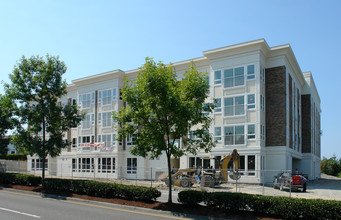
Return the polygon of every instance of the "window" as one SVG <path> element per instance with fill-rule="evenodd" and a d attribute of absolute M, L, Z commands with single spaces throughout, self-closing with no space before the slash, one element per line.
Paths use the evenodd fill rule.
<path fill-rule="evenodd" d="M 72 105 L 77 105 L 77 103 L 76 99 L 72 99 Z"/>
<path fill-rule="evenodd" d="M 82 108 L 90 108 L 90 93 L 88 94 L 84 94 L 79 96 L 79 100 L 80 98 L 79 102 L 81 103 Z"/>
<path fill-rule="evenodd" d="M 248 171 L 255 171 L 255 156 L 253 155 L 248 155 Z M 253 172 L 247 174 L 250 176 L 254 176 L 256 174 Z"/>
<path fill-rule="evenodd" d="M 96 115 L 92 114 L 91 115 L 91 124 L 94 125 L 95 117 L 94 116 Z"/>
<path fill-rule="evenodd" d="M 216 169 L 219 168 L 221 159 L 221 156 L 215 156 L 215 167 Z"/>
<path fill-rule="evenodd" d="M 224 127 L 224 145 L 238 145 L 243 144 L 245 143 L 244 138 L 244 126 L 231 126 L 227 127 Z"/>
<path fill-rule="evenodd" d="M 133 145 L 134 144 L 135 136 L 136 135 L 129 135 L 125 138 L 127 139 L 127 145 Z"/>
<path fill-rule="evenodd" d="M 117 96 L 117 92 L 115 87 L 113 90 L 113 97 L 112 95 L 114 101 L 115 99 L 116 101 Z"/>
<path fill-rule="evenodd" d="M 247 68 L 247 77 L 248 81 L 250 79 L 255 79 L 255 70 L 254 65 L 248 65 Z"/>
<path fill-rule="evenodd" d="M 89 129 L 90 127 L 90 114 L 87 114 L 82 122 L 82 129 Z"/>
<path fill-rule="evenodd" d="M 262 95 L 260 95 L 260 96 L 261 110 L 264 111 L 265 111 L 265 97 Z"/>
<path fill-rule="evenodd" d="M 224 88 L 228 88 L 231 87 L 244 85 L 244 67 L 239 67 L 237 68 L 224 70 Z"/>
<path fill-rule="evenodd" d="M 105 90 L 103 91 L 102 92 L 102 99 L 103 105 L 108 105 L 112 103 L 112 93 L 111 95 L 112 90 Z"/>
<path fill-rule="evenodd" d="M 90 136 L 82 136 L 82 143 L 90 143 Z"/>
<path fill-rule="evenodd" d="M 97 117 L 98 123 L 99 124 L 101 124 L 101 113 L 98 113 L 98 119 Z"/>
<path fill-rule="evenodd" d="M 215 77 L 214 80 L 215 78 L 214 84 L 221 84 L 222 83 L 221 76 L 221 70 L 216 71 L 214 73 Z"/>
<path fill-rule="evenodd" d="M 130 174 L 136 174 L 137 170 L 137 158 L 127 158 L 127 173 Z"/>
<path fill-rule="evenodd" d="M 32 168 L 31 166 L 31 170 L 35 171 L 42 170 L 43 166 L 43 160 L 38 158 L 39 159 L 32 159 L 31 164 Z M 45 159 L 45 170 L 49 169 L 48 168 L 48 159 Z"/>
<path fill-rule="evenodd" d="M 248 109 L 254 109 L 255 107 L 255 95 L 254 94 L 250 94 L 249 96 L 248 94 Z"/>
<path fill-rule="evenodd" d="M 252 125 L 248 125 L 248 139 L 255 139 L 255 126 L 253 123 Z"/>
<path fill-rule="evenodd" d="M 199 139 L 199 137 L 196 133 L 196 131 L 191 130 L 189 133 L 189 138 L 192 139 Z"/>
<path fill-rule="evenodd" d="M 72 160 L 72 172 L 76 172 L 77 171 L 77 167 L 76 160 L 74 157 Z"/>
<path fill-rule="evenodd" d="M 265 83 L 265 70 L 261 65 L 260 68 L 260 80 Z"/>
<path fill-rule="evenodd" d="M 111 127 L 112 125 L 112 123 L 111 112 L 105 112 L 107 113 L 102 113 L 102 121 L 103 127 Z"/>
<path fill-rule="evenodd" d="M 225 98 L 224 99 L 224 116 L 231 116 L 238 115 L 242 115 L 245 113 L 244 108 L 244 96 L 237 96 L 239 97 Z"/>
<path fill-rule="evenodd" d="M 111 143 L 111 135 L 110 134 L 108 135 L 102 135 L 102 142 L 104 142 L 106 148 L 107 147 L 111 147 L 112 146 Z"/>
<path fill-rule="evenodd" d="M 215 107 L 214 112 L 221 112 L 222 111 L 221 108 L 221 98 L 217 98 L 216 100 L 215 98 Z"/>
<path fill-rule="evenodd" d="M 245 157 L 246 156 L 242 155 L 240 157 L 240 166 L 239 170 L 241 171 L 245 171 Z"/>
<path fill-rule="evenodd" d="M 265 140 L 265 126 L 263 125 L 261 125 L 261 140 Z"/>
<path fill-rule="evenodd" d="M 94 104 L 95 102 L 95 92 L 92 92 L 91 95 L 91 104 Z"/>
<path fill-rule="evenodd" d="M 100 104 L 102 100 L 102 91 L 99 91 L 98 94 L 98 104 Z"/>
<path fill-rule="evenodd" d="M 89 169 L 91 168 L 91 162 L 90 164 L 91 158 L 82 158 L 81 160 L 82 164 L 81 165 L 82 169 L 81 172 L 91 172 L 89 171 L 93 172 L 93 169 Z"/>
<path fill-rule="evenodd" d="M 209 103 L 204 103 L 203 106 L 203 115 L 205 116 L 209 116 L 209 114 L 210 114 L 208 110 L 209 108 Z"/>
<path fill-rule="evenodd" d="M 72 141 L 72 148 L 76 148 L 77 147 L 76 138 L 73 138 Z"/>
<path fill-rule="evenodd" d="M 103 173 L 115 173 L 115 158 L 98 158 L 98 172 Z"/>
<path fill-rule="evenodd" d="M 214 134 L 214 139 L 217 141 L 221 141 L 221 127 L 215 127 Z"/>

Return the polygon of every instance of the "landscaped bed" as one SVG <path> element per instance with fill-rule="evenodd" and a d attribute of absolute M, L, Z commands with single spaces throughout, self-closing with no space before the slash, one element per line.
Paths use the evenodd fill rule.
<path fill-rule="evenodd" d="M 63 196 L 67 197 L 71 197 L 88 200 L 105 202 L 123 205 L 133 206 L 137 207 L 148 208 L 158 210 L 168 211 L 182 213 L 197 215 L 216 217 L 234 219 L 264 219 L 262 220 L 271 219 L 280 219 L 275 216 L 271 215 L 255 215 L 255 213 L 251 212 L 242 211 L 230 213 L 226 212 L 226 210 L 218 210 L 210 207 L 204 206 L 190 206 L 182 204 L 176 203 L 171 204 L 154 201 L 155 202 L 148 202 L 134 201 L 115 198 L 103 198 L 67 192 L 52 190 L 46 190 L 41 186 L 28 186 L 8 184 L 0 184 L 2 187 L 35 192 Z"/>

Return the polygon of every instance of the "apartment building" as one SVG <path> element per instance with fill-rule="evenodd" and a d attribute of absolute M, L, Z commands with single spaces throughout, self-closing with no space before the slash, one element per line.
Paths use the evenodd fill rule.
<path fill-rule="evenodd" d="M 311 72 L 302 72 L 289 44 L 269 47 L 264 39 L 252 41 L 215 49 L 204 51 L 202 57 L 174 63 L 174 67 L 180 79 L 192 60 L 199 71 L 209 72 L 210 95 L 206 102 L 217 100 L 216 107 L 211 115 L 214 119 L 210 130 L 217 142 L 216 146 L 210 153 L 200 152 L 196 155 L 189 154 L 179 158 L 172 158 L 172 168 L 203 167 L 218 167 L 221 158 L 236 148 L 241 156 L 241 182 L 256 183 L 271 181 L 274 174 L 280 170 L 298 170 L 308 175 L 311 180 L 320 177 L 320 154 L 321 150 L 320 139 L 320 100 Z M 116 70 L 75 80 L 68 87 L 68 94 L 60 100 L 63 105 L 72 104 L 77 104 L 82 111 L 87 111 L 86 116 L 80 126 L 70 129 L 65 137 L 73 144 L 62 151 L 61 155 L 56 158 L 48 158 L 48 173 L 60 175 L 107 177 L 111 178 L 142 179 L 156 178 L 162 173 L 167 171 L 166 158 L 162 156 L 156 159 L 137 157 L 130 154 L 129 150 L 133 143 L 133 137 L 128 137 L 122 141 L 115 140 L 115 132 L 111 112 L 116 111 L 125 106 L 120 97 L 120 92 L 125 78 L 134 79 L 138 73 L 138 69 L 128 71 Z M 29 169 L 37 169 L 40 162 L 38 158 L 32 157 L 28 165 Z M 181 138 L 177 143 L 182 146 Z"/>

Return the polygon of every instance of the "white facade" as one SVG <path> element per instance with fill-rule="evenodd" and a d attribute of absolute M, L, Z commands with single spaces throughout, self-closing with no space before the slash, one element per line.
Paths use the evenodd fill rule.
<path fill-rule="evenodd" d="M 308 153 L 302 153 L 302 125 L 301 94 L 311 94 L 316 113 L 320 114 L 320 100 L 310 72 L 303 74 L 289 45 L 269 47 L 263 38 L 262 39 L 230 46 L 204 51 L 202 57 L 193 59 L 198 71 L 209 72 L 210 96 L 206 101 L 211 102 L 218 98 L 219 102 L 211 116 L 214 118 L 210 131 L 218 141 L 216 147 L 209 153 L 199 152 L 197 156 L 187 155 L 178 159 L 172 158 L 172 168 L 203 167 L 218 167 L 216 160 L 237 149 L 241 157 L 242 182 L 259 183 L 272 180 L 274 173 L 269 171 L 298 169 L 312 178 L 319 178 L 320 154 L 320 144 L 315 144 L 320 139 L 319 126 L 315 126 L 315 135 L 312 139 L 313 150 Z M 133 156 L 128 152 L 133 140 L 129 138 L 123 142 L 115 141 L 115 130 L 112 123 L 111 112 L 119 110 L 125 104 L 119 99 L 120 90 L 123 86 L 124 78 L 134 79 L 138 73 L 138 69 L 127 71 L 117 70 L 75 80 L 68 87 L 68 94 L 61 100 L 62 104 L 77 103 L 83 111 L 87 112 L 86 118 L 80 126 L 71 129 L 68 135 L 69 140 L 73 142 L 71 147 L 62 151 L 61 155 L 56 160 L 56 171 L 58 176 L 67 173 L 73 176 L 89 176 L 134 179 L 149 179 L 152 171 L 152 178 L 156 178 L 161 173 L 167 171 L 167 164 L 164 156 L 155 160 Z M 272 95 L 276 93 L 276 88 L 266 77 L 276 80 L 272 75 L 278 66 L 283 70 L 278 74 L 285 79 L 279 82 L 281 88 L 285 90 L 284 96 L 279 92 L 279 97 L 283 99 L 283 106 L 282 118 L 276 119 L 282 122 L 281 144 L 277 145 L 269 115 L 273 114 L 267 108 L 271 109 L 266 100 L 272 101 Z M 180 78 L 190 64 L 191 60 L 172 64 Z M 104 146 L 94 146 L 89 143 L 104 143 Z"/>

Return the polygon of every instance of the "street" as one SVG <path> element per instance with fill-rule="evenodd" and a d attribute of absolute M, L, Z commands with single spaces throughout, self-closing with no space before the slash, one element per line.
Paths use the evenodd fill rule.
<path fill-rule="evenodd" d="M 137 219 L 141 220 L 146 219 L 194 219 L 194 217 L 177 213 L 165 212 L 154 210 L 123 206 L 119 206 L 114 204 L 94 202 L 90 202 L 86 200 L 67 200 L 63 197 L 59 198 L 44 198 L 43 196 L 36 193 L 27 193 L 9 190 L 1 188 L 0 193 L 0 219 L 21 220 L 26 220 L 43 219 L 54 220 L 67 219 L 74 220 L 113 219 L 126 220 Z M 206 217 L 195 217 L 195 219 L 209 219 Z"/>

